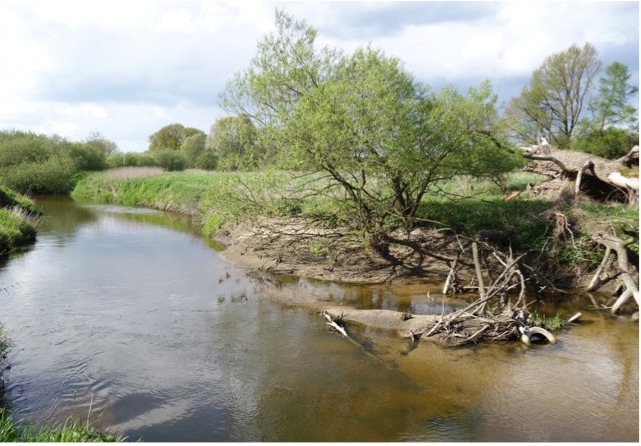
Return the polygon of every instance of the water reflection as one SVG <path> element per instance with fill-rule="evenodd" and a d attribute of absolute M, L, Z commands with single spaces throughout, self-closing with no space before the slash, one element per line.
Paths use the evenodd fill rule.
<path fill-rule="evenodd" d="M 223 262 L 204 240 L 195 236 L 189 221 L 150 211 L 138 211 L 116 207 L 81 206 L 53 201 L 41 203 L 49 215 L 35 248 L 0 269 L 0 284 L 19 284 L 0 296 L 3 310 L 0 317 L 18 349 L 13 354 L 7 396 L 15 413 L 37 423 L 58 421 L 73 413 L 84 420 L 91 406 L 92 414 L 101 414 L 96 426 L 125 433 L 131 440 L 170 441 L 638 441 L 638 326 L 585 310 L 585 323 L 560 336 L 557 346 L 531 349 L 518 345 L 445 350 L 423 340 L 409 352 L 407 340 L 381 330 L 357 326 L 349 329 L 355 344 L 328 330 L 317 312 L 319 303 L 431 313 L 456 308 L 465 302 L 438 297 L 439 286 L 420 284 L 399 289 L 388 285 L 364 286 L 330 284 L 289 277 L 247 277 L 246 272 Z M 54 222 L 59 211 L 65 223 Z"/>

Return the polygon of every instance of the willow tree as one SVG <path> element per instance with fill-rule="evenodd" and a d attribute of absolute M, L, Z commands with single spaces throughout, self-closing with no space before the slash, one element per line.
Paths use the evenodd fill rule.
<path fill-rule="evenodd" d="M 421 201 L 435 182 L 460 174 L 483 175 L 497 174 L 497 165 L 510 170 L 518 156 L 511 154 L 509 145 L 500 128 L 494 105 L 496 98 L 487 82 L 464 97 L 451 87 L 436 93 L 415 80 L 398 59 L 368 47 L 347 55 L 328 49 L 314 50 L 316 31 L 301 21 L 296 21 L 281 11 L 276 12 L 277 31 L 259 42 L 258 53 L 247 70 L 236 75 L 222 95 L 222 106 L 230 111 L 252 117 L 258 124 L 263 144 L 278 148 L 288 167 L 308 172 L 323 172 L 330 183 L 323 183 L 324 191 L 340 189 L 344 195 L 343 206 L 354 211 L 355 222 L 369 237 L 372 246 L 377 247 L 389 240 L 388 229 L 396 224 L 410 229 L 416 222 Z"/>

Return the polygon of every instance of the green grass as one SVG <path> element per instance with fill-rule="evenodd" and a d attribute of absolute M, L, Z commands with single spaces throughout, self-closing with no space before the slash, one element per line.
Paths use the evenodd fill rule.
<path fill-rule="evenodd" d="M 36 208 L 35 203 L 30 199 L 6 187 L 0 185 L 0 208 L 12 208 L 17 207 L 21 208 L 30 213 L 36 214 L 38 212 Z"/>
<path fill-rule="evenodd" d="M 8 188 L 0 186 L 0 255 L 5 254 L 17 248 L 34 242 L 36 238 L 35 222 L 37 217 L 38 212 L 33 201 L 16 193 Z"/>
<path fill-rule="evenodd" d="M 470 199 L 451 202 L 443 199 L 430 198 L 423 202 L 420 211 L 420 217 L 436 228 L 451 228 L 455 233 L 472 236 L 481 230 L 501 230 L 510 232 L 513 236 L 513 247 L 518 251 L 536 250 L 541 248 L 545 238 L 549 235 L 549 222 L 540 217 L 540 214 L 551 207 L 551 202 L 540 200 L 519 200 L 505 201 L 501 198 Z"/>
<path fill-rule="evenodd" d="M 551 332 L 560 332 L 564 325 L 564 323 L 559 314 L 557 313 L 553 316 L 549 316 L 535 312 L 532 314 L 533 324 L 536 326 L 542 327 L 546 329 Z"/>
<path fill-rule="evenodd" d="M 272 216 L 296 216 L 323 221 L 327 224 L 340 225 L 350 221 L 350 207 L 338 202 L 345 199 L 337 189 L 324 189 L 325 193 L 317 192 L 330 184 L 321 175 L 302 176 L 280 171 L 250 172 L 212 172 L 192 171 L 169 173 L 153 171 L 120 170 L 92 174 L 80 180 L 72 195 L 75 199 L 164 209 L 196 217 L 204 235 L 211 236 L 229 224 Z M 457 234 L 472 236 L 481 230 L 502 230 L 512 233 L 512 248 L 519 253 L 530 253 L 538 261 L 556 260 L 551 265 L 578 265 L 584 270 L 596 267 L 602 254 L 591 242 L 573 214 L 576 210 L 567 210 L 573 233 L 567 234 L 566 240 L 556 240 L 553 236 L 555 222 L 541 215 L 555 204 L 549 201 L 528 199 L 526 194 L 511 200 L 504 200 L 505 191 L 524 190 L 529 184 L 541 182 L 545 177 L 528 173 L 516 172 L 505 177 L 502 184 L 466 177 L 461 177 L 436 185 L 422 201 L 417 217 L 420 224 L 439 229 L 448 228 Z M 585 222 L 609 222 L 619 231 L 638 232 L 638 210 L 620 206 L 585 205 L 579 209 Z M 312 255 L 320 255 L 320 251 L 315 249 Z"/>
<path fill-rule="evenodd" d="M 15 422 L 11 416 L 7 415 L 5 409 L 0 408 L 0 442 L 53 442 L 57 443 L 86 442 L 121 442 L 126 439 L 122 436 L 111 433 L 102 432 L 94 429 L 89 422 L 83 422 L 70 418 L 61 424 L 53 426 L 47 426 L 40 428 L 36 428 L 28 424 L 23 424 Z"/>
<path fill-rule="evenodd" d="M 318 209 L 317 200 L 310 198 L 303 200 L 293 192 L 292 187 L 298 180 L 291 174 L 280 172 L 215 172 L 195 171 L 155 173 L 151 175 L 129 175 L 120 170 L 116 172 L 107 171 L 90 175 L 80 180 L 71 195 L 75 200 L 148 207 L 176 212 L 199 219 L 204 235 L 211 236 L 225 224 L 270 215 L 292 215 L 302 212 L 302 204 L 314 209 Z"/>

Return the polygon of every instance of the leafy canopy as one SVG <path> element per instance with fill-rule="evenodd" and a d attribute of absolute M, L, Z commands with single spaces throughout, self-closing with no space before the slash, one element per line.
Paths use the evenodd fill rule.
<path fill-rule="evenodd" d="M 269 34 L 258 43 L 258 51 L 249 68 L 232 79 L 221 96 L 221 105 L 229 111 L 247 116 L 256 122 L 262 146 L 274 149 L 282 166 L 309 172 L 323 172 L 328 180 L 317 193 L 333 193 L 342 206 L 353 210 L 358 226 L 370 235 L 379 236 L 391 224 L 414 225 L 421 200 L 435 182 L 461 174 L 481 176 L 499 174 L 514 167 L 517 157 L 512 155 L 495 107 L 496 98 L 488 82 L 464 96 L 450 86 L 437 93 L 415 80 L 399 60 L 371 47 L 356 50 L 351 56 L 327 48 L 317 51 L 314 47 L 316 31 L 303 21 L 296 21 L 282 11 L 276 11 L 276 34 Z M 507 160 L 502 163 L 492 162 L 498 159 Z"/>

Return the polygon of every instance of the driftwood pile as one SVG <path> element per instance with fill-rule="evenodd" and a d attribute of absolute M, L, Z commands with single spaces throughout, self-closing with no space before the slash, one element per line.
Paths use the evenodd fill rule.
<path fill-rule="evenodd" d="M 547 342 L 553 344 L 557 341 L 550 332 L 541 327 L 534 326 L 527 310 L 526 293 L 527 284 L 534 278 L 525 276 L 521 258 L 513 258 L 511 252 L 505 253 L 479 240 L 475 239 L 460 244 L 460 252 L 452 266 L 444 290 L 444 294 L 451 292 L 478 292 L 478 299 L 464 308 L 447 314 L 435 315 L 415 315 L 385 310 L 349 310 L 338 308 L 325 309 L 323 313 L 328 325 L 340 332 L 344 336 L 349 336 L 345 328 L 346 324 L 353 323 L 397 330 L 403 336 L 416 343 L 421 339 L 431 339 L 447 346 L 459 346 L 487 342 L 519 340 L 528 345 L 534 342 Z M 457 277 L 456 270 L 464 255 L 470 256 L 470 250 L 476 273 L 475 282 L 468 285 L 461 284 Z"/>

